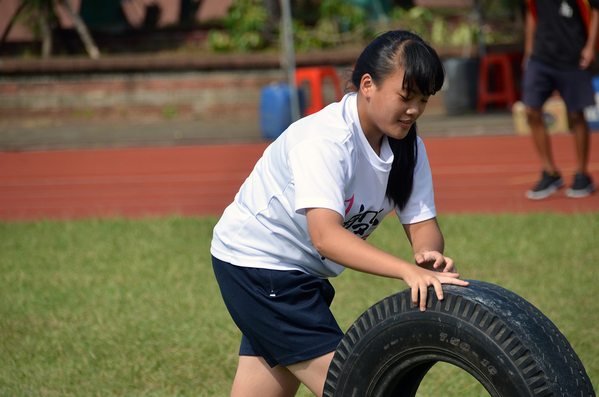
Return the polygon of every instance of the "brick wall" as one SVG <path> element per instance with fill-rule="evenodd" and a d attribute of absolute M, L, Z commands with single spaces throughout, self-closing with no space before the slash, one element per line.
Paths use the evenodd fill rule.
<path fill-rule="evenodd" d="M 285 74 L 279 70 L 262 70 L 256 71 L 155 73 L 148 73 L 47 76 L 7 77 L 0 77 L 0 111 L 5 114 L 13 110 L 20 113 L 55 110 L 98 109 L 121 108 L 129 109 L 155 107 L 190 107 L 198 117 L 207 118 L 229 114 L 236 117 L 257 117 L 261 88 L 269 84 L 285 80 Z"/>
<path fill-rule="evenodd" d="M 71 114 L 81 110 L 92 111 L 96 114 L 118 113 L 122 111 L 133 112 L 161 112 L 166 108 L 176 108 L 181 113 L 193 113 L 195 118 L 210 119 L 229 117 L 257 122 L 260 111 L 259 107 L 262 88 L 270 84 L 287 81 L 287 75 L 280 69 L 252 69 L 246 70 L 178 72 L 93 73 L 79 73 L 40 75 L 0 75 L 0 118 L 15 117 L 23 118 L 32 115 L 47 113 L 60 114 Z M 444 111 L 441 94 L 430 98 L 427 113 Z M 336 99 L 332 85 L 325 80 L 323 91 L 325 103 L 330 103 Z M 348 67 L 338 67 L 337 71 L 344 91 L 348 74 Z M 307 105 L 310 100 L 309 87 L 303 87 Z"/>

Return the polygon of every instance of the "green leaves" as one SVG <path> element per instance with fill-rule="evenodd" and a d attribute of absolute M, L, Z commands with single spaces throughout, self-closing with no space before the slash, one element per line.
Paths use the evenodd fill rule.
<path fill-rule="evenodd" d="M 262 49 L 265 45 L 265 40 L 263 34 L 268 15 L 261 1 L 262 0 L 237 0 L 231 7 L 223 22 L 227 31 L 211 30 L 208 37 L 208 42 L 211 48 L 217 51 L 242 51 L 246 52 L 251 50 Z"/>
<path fill-rule="evenodd" d="M 293 32 L 296 49 L 325 48 L 346 44 L 353 44 L 366 42 L 373 38 L 368 28 L 367 12 L 362 8 L 342 0 L 324 0 L 319 7 L 319 17 L 313 26 L 309 26 L 299 19 L 293 19 Z M 261 0 L 237 0 L 231 7 L 223 22 L 224 31 L 214 29 L 209 32 L 208 43 L 213 50 L 221 52 L 232 51 L 240 51 L 244 52 L 262 49 L 268 45 L 266 37 L 269 33 L 267 28 L 268 14 Z"/>

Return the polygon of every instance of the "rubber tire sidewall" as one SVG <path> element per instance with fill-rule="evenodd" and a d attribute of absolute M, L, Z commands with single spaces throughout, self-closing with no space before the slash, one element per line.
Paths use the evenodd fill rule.
<path fill-rule="evenodd" d="M 524 378 L 512 376 L 520 371 L 489 336 L 475 326 L 459 320 L 452 316 L 429 311 L 424 312 L 413 312 L 409 317 L 405 315 L 400 323 L 390 326 L 386 323 L 382 323 L 375 329 L 371 329 L 354 348 L 355 353 L 350 356 L 346 363 L 348 370 L 344 375 L 345 380 L 334 396 L 380 396 L 380 384 L 392 381 L 385 377 L 402 370 L 402 366 L 429 361 L 443 361 L 460 367 L 468 372 L 486 387 L 491 396 L 536 396 L 532 394 L 523 394 L 523 390 L 529 389 Z"/>

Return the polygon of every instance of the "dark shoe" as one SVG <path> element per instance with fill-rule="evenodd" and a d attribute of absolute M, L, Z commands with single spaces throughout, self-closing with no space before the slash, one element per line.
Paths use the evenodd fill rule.
<path fill-rule="evenodd" d="M 585 197 L 591 194 L 591 192 L 595 190 L 595 187 L 590 177 L 581 173 L 577 173 L 575 176 L 574 183 L 566 192 L 566 196 L 569 197 L 576 198 Z"/>
<path fill-rule="evenodd" d="M 555 193 L 557 189 L 564 185 L 564 182 L 559 173 L 550 174 L 543 170 L 542 174 L 542 178 L 535 188 L 526 192 L 526 197 L 534 200 L 543 199 Z"/>

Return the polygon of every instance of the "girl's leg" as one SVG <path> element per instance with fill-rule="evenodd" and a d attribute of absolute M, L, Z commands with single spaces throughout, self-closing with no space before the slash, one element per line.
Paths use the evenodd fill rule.
<path fill-rule="evenodd" d="M 279 366 L 272 368 L 268 365 L 262 357 L 254 356 L 239 356 L 239 362 L 231 393 L 231 397 L 293 397 L 297 392 L 300 382 L 287 368 Z"/>
<path fill-rule="evenodd" d="M 329 353 L 311 360 L 306 361 L 291 365 L 286 367 L 292 374 L 311 390 L 314 395 L 318 397 L 322 397 L 325 382 L 330 364 L 334 354 L 334 352 Z"/>

